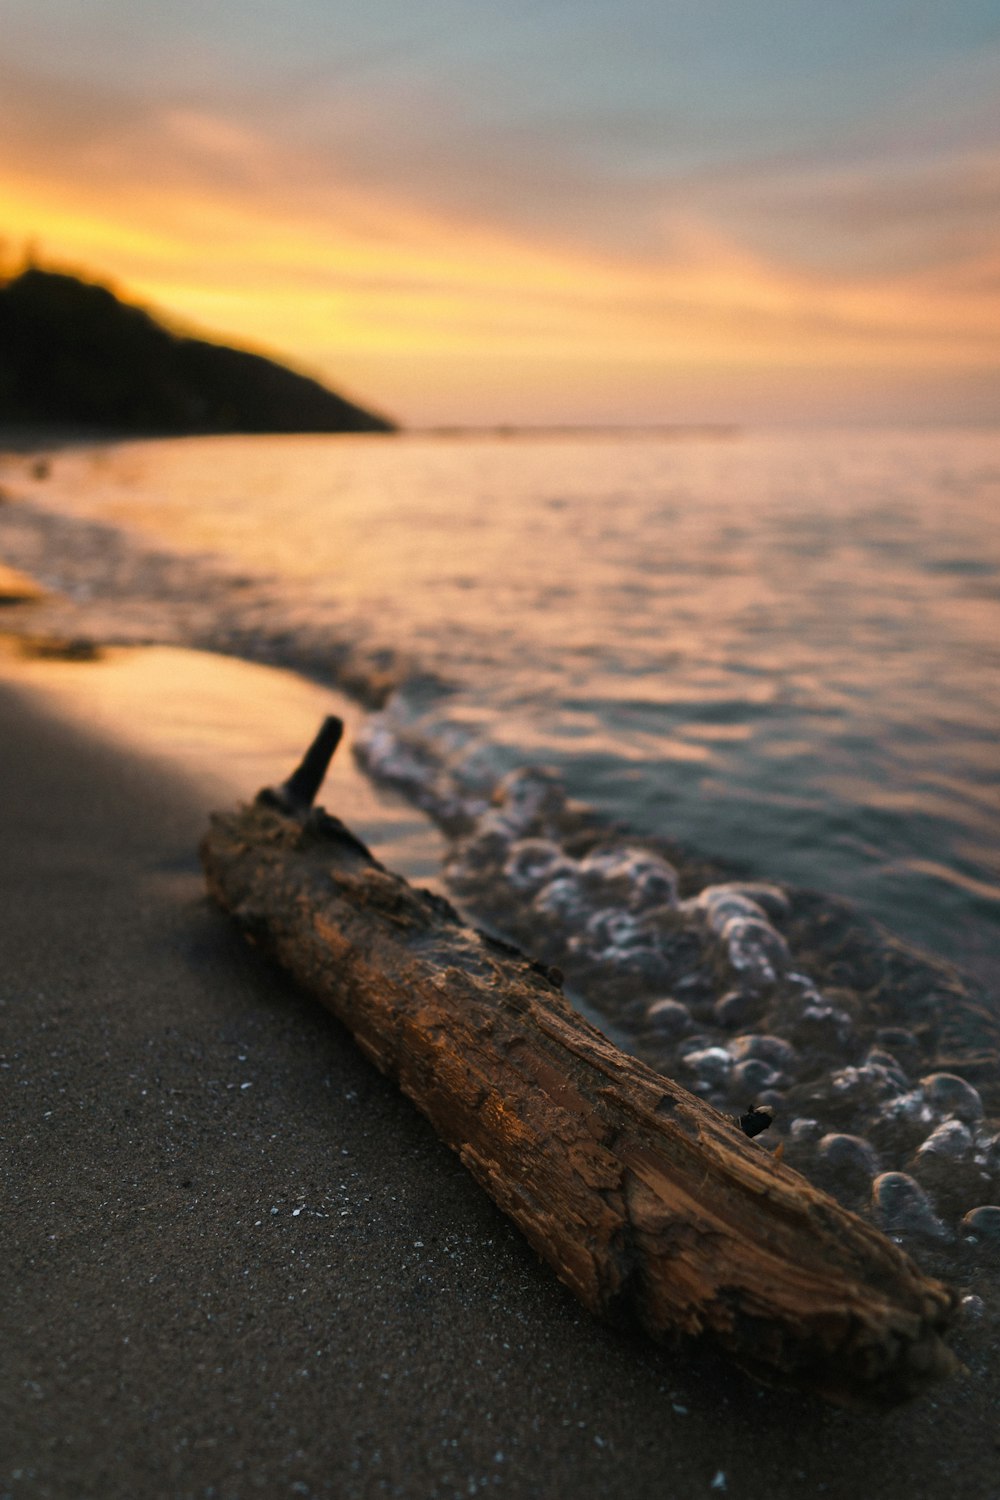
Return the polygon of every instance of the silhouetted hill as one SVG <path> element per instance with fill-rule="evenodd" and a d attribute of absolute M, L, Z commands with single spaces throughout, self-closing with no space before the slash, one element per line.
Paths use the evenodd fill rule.
<path fill-rule="evenodd" d="M 66 275 L 31 268 L 0 286 L 0 422 L 80 424 L 152 433 L 241 432 L 381 432 L 393 430 L 393 424 L 331 392 L 318 383 L 259 355 L 171 333 L 140 308 L 121 302 L 109 289 Z"/>

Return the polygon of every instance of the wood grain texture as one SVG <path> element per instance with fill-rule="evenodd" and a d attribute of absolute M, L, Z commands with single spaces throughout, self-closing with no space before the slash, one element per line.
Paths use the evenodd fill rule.
<path fill-rule="evenodd" d="M 295 813 L 263 795 L 256 804 L 213 816 L 201 853 L 210 892 L 244 929 L 345 1023 L 369 1058 L 406 1093 L 557 1275 L 595 1315 L 623 1324 L 638 1322 L 654 1339 L 708 1338 L 750 1370 L 848 1404 L 890 1405 L 915 1393 L 958 1364 L 940 1337 L 955 1310 L 955 1293 L 924 1275 L 895 1244 L 744 1136 L 736 1125 L 678 1085 L 620 1051 L 571 1007 L 545 969 L 465 925 L 448 904 L 384 869 L 339 821 L 320 811 Z"/>

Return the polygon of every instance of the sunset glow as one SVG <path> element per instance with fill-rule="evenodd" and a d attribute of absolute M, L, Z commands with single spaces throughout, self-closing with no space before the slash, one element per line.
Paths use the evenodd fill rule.
<path fill-rule="evenodd" d="M 85 21 L 53 0 L 41 7 L 15 4 L 0 89 L 0 221 L 11 266 L 30 244 L 42 261 L 106 279 L 176 324 L 270 351 L 412 424 L 515 421 L 990 420 L 998 408 L 1000 146 L 987 99 L 1000 71 L 998 43 L 972 3 L 950 49 L 929 22 L 904 32 L 902 76 L 885 83 L 889 44 L 842 101 L 836 93 L 876 21 L 844 21 L 843 58 L 818 72 L 813 102 L 790 55 L 761 111 L 762 57 L 734 52 L 729 97 L 685 98 L 664 49 L 658 73 L 620 36 L 602 71 L 600 6 L 579 7 L 580 43 L 591 67 L 564 99 L 549 100 L 531 21 L 488 22 L 504 68 L 525 69 L 524 87 L 486 109 L 473 91 L 484 64 L 469 35 L 435 34 L 411 58 L 350 64 L 341 21 L 323 18 L 301 0 L 302 23 L 323 44 L 312 68 L 305 34 L 290 58 L 255 54 L 235 8 L 213 19 L 217 35 L 192 76 L 144 45 L 139 23 L 114 3 L 97 7 L 107 36 L 121 28 L 122 71 L 106 72 L 94 52 L 73 53 Z M 406 13 L 386 3 L 376 8 L 386 45 Z M 220 62 L 227 44 L 249 48 L 235 82 Z M 41 31 L 61 17 L 65 48 L 44 53 Z M 938 125 L 929 105 L 954 88 L 953 113 Z M 632 109 L 629 64 L 652 97 Z M 886 25 L 908 7 L 874 7 Z M 671 22 L 654 23 L 665 50 Z"/>

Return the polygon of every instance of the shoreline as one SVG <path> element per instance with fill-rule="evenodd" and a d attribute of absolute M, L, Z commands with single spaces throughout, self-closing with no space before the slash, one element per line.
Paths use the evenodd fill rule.
<path fill-rule="evenodd" d="M 281 1494 L 430 1497 L 489 1492 L 517 1497 L 692 1494 L 853 1497 L 865 1485 L 897 1500 L 917 1494 L 983 1500 L 996 1494 L 998 1402 L 991 1308 L 952 1340 L 969 1369 L 919 1401 L 882 1417 L 855 1416 L 762 1387 L 708 1354 L 666 1352 L 597 1324 L 580 1311 L 397 1090 L 368 1065 L 342 1028 L 245 946 L 205 898 L 195 853 L 213 793 L 171 750 L 159 756 L 94 733 L 37 682 L 54 663 L 34 663 L 35 681 L 1 663 L 0 868 L 6 915 L 2 972 L 11 1120 L 4 1255 L 13 1270 L 5 1339 L 11 1376 L 1 1494 L 16 1497 Z M 183 662 L 174 661 L 175 685 L 184 694 Z"/>
<path fill-rule="evenodd" d="M 344 743 L 325 789 L 332 808 L 340 803 L 351 808 L 361 838 L 409 878 L 439 890 L 444 839 L 424 815 L 392 791 L 376 787 L 356 766 L 351 747 L 365 713 L 344 691 L 312 682 L 290 671 L 208 651 L 176 646 L 103 645 L 87 640 L 5 635 L 0 631 L 0 679 L 42 697 L 62 719 L 124 753 L 136 755 L 161 767 L 166 776 L 183 778 L 207 808 L 251 799 L 261 787 L 289 775 L 324 716 L 334 713 L 345 723 Z"/>
<path fill-rule="evenodd" d="M 626 694 L 635 707 L 613 707 L 622 685 L 605 694 L 599 673 L 582 695 L 569 687 L 580 665 L 571 654 L 560 666 L 545 644 L 538 660 L 554 685 L 556 713 L 548 719 L 525 672 L 475 631 L 467 653 L 461 643 L 474 569 L 459 595 L 444 590 L 442 622 L 455 610 L 456 628 L 440 629 L 404 604 L 410 590 L 393 563 L 384 579 L 363 583 L 372 560 L 364 551 L 349 580 L 332 557 L 328 584 L 319 575 L 297 593 L 293 552 L 322 547 L 322 506 L 305 538 L 298 529 L 314 505 L 294 498 L 326 461 L 310 446 L 273 449 L 268 493 L 289 478 L 289 536 L 300 539 L 282 562 L 280 519 L 263 502 L 232 518 L 257 539 L 246 545 L 221 525 L 216 470 L 245 485 L 251 450 L 195 441 L 187 454 L 179 441 L 164 452 L 166 495 L 206 482 L 205 527 L 189 503 L 157 502 L 160 457 L 139 442 L 127 460 L 123 451 L 52 453 L 48 478 L 34 479 L 31 459 L 0 464 L 10 503 L 0 505 L 0 536 L 9 562 L 42 580 L 51 592 L 35 611 L 36 628 L 69 638 L 186 644 L 279 664 L 320 680 L 335 681 L 370 708 L 382 708 L 402 688 L 399 707 L 422 702 L 422 677 L 458 692 L 427 717 L 429 752 L 462 726 L 467 702 L 486 755 L 500 754 L 519 735 L 525 758 L 558 766 L 570 792 L 636 830 L 651 825 L 721 862 L 746 843 L 758 874 L 855 901 L 891 932 L 942 957 L 994 991 L 1000 935 L 987 782 L 988 704 L 964 689 L 919 703 L 909 688 L 893 706 L 868 713 L 863 650 L 826 702 L 821 663 L 803 680 L 754 667 L 751 629 L 745 672 L 729 668 L 724 704 L 712 706 L 718 686 L 699 686 L 699 666 L 681 625 L 679 681 L 668 689 L 643 671 Z M 958 594 L 977 612 L 988 584 L 975 567 L 965 578 L 957 533 L 951 553 L 932 550 L 918 578 L 929 577 L 946 628 Z M 260 549 L 261 526 L 279 545 L 277 568 Z M 918 681 L 927 684 L 942 666 L 935 646 Z M 952 678 L 964 682 L 964 658 L 951 643 Z M 510 730 L 495 714 L 502 700 L 515 705 Z M 344 519 L 349 539 L 358 521 L 350 501 Z M 706 650 L 717 651 L 709 620 Z M 774 703 L 753 706 L 760 691 Z M 943 733 L 955 711 L 955 735 Z M 468 605 L 473 624 L 482 605 Z M 369 453 L 357 473 L 369 474 Z"/>

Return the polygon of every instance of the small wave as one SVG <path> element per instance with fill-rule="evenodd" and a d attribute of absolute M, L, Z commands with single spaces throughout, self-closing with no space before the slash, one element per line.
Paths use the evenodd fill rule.
<path fill-rule="evenodd" d="M 739 1115 L 753 1104 L 771 1105 L 784 1154 L 856 1209 L 867 1212 L 901 1235 L 959 1247 L 961 1218 L 1000 1196 L 1000 1134 L 986 1109 L 1000 1110 L 1000 1025 L 948 966 L 904 949 L 841 902 L 723 871 L 672 845 L 608 826 L 569 799 L 557 774 L 541 767 L 504 768 L 497 750 L 447 719 L 447 694 L 405 687 L 363 729 L 355 753 L 370 775 L 403 791 L 437 821 L 450 839 L 444 874 L 468 914 L 559 972 L 573 998 L 630 1049 L 722 1110 Z M 947 1135 L 949 1171 L 940 1169 Z"/>
<path fill-rule="evenodd" d="M 299 609 L 286 581 L 238 572 L 216 558 L 152 549 L 115 528 L 20 503 L 2 508 L 10 561 L 43 578 L 52 594 L 22 626 L 74 639 L 189 644 L 276 663 L 342 686 L 379 711 L 372 713 L 357 745 L 359 758 L 371 776 L 402 791 L 448 834 L 447 878 L 458 900 L 474 918 L 564 973 L 572 996 L 634 1052 L 727 1112 L 740 1113 L 752 1102 L 771 1103 L 786 1157 L 832 1187 L 844 1200 L 893 1222 L 892 1202 L 927 1200 L 929 1213 L 899 1224 L 939 1224 L 941 1236 L 955 1236 L 963 1214 L 1000 1199 L 1000 1137 L 989 1117 L 1000 1110 L 1000 1022 L 949 966 L 895 943 L 840 900 L 758 880 L 673 844 L 666 836 L 640 837 L 575 804 L 554 772 L 521 764 L 518 750 L 478 733 L 455 687 L 369 637 L 364 627 L 332 606 Z M 914 1191 L 878 1193 L 873 1187 L 874 1170 L 911 1177 Z M 952 1119 L 966 1130 L 934 1134 Z M 850 1136 L 862 1146 L 830 1144 Z"/>

